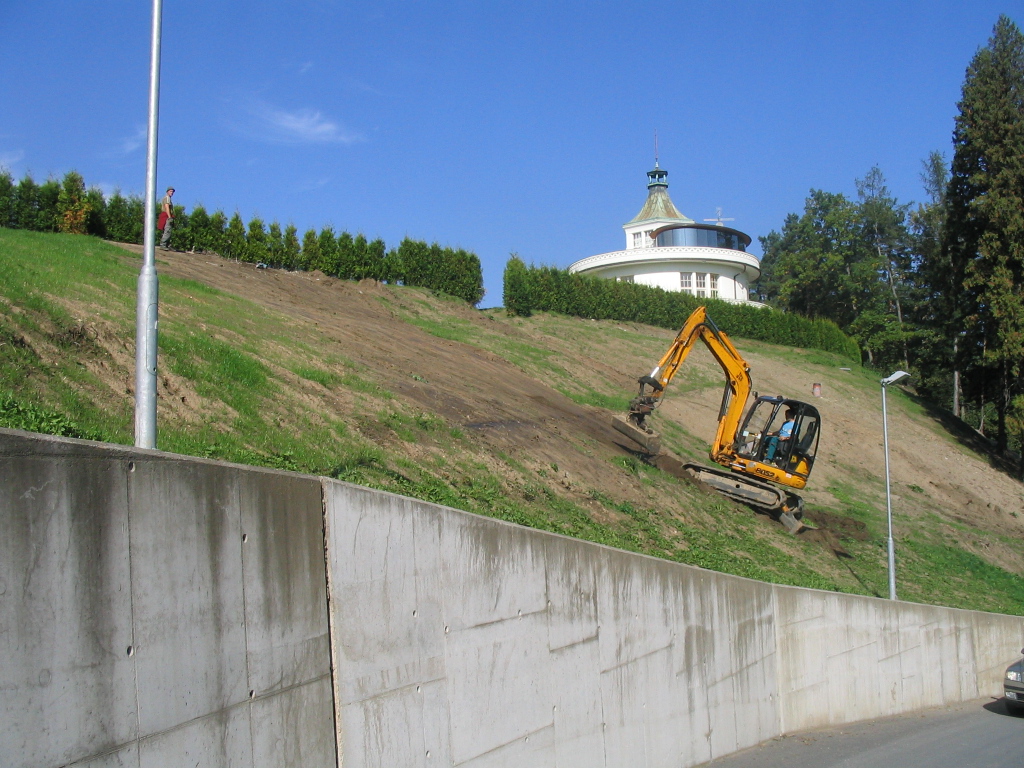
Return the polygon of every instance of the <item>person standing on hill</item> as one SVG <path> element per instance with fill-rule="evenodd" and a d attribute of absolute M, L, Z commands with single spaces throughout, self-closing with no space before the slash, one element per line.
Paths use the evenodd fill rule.
<path fill-rule="evenodd" d="M 167 250 L 172 229 L 173 213 L 172 198 L 175 192 L 174 187 L 169 187 L 161 201 L 161 210 L 158 218 L 157 229 L 162 231 L 162 236 L 160 242 L 160 248 Z"/>

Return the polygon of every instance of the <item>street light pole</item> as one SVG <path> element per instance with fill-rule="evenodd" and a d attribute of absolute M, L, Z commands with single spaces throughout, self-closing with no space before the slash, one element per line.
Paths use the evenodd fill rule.
<path fill-rule="evenodd" d="M 886 394 L 887 386 L 909 376 L 908 372 L 898 371 L 890 376 L 881 380 L 884 449 L 885 463 L 885 481 L 887 508 L 888 534 L 888 562 L 889 600 L 896 600 L 895 557 L 894 548 L 890 478 L 889 451 L 887 424 Z"/>
<path fill-rule="evenodd" d="M 151 59 L 149 96 L 143 262 L 138 281 L 137 298 L 136 339 L 135 446 L 142 448 L 156 448 L 157 350 L 158 296 L 158 279 L 155 264 L 155 224 L 153 215 L 156 201 L 156 182 L 162 0 L 153 0 L 153 12 L 151 36 Z"/>

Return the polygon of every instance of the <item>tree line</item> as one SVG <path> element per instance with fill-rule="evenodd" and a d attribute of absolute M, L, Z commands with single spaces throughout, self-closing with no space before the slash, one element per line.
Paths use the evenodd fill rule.
<path fill-rule="evenodd" d="M 886 374 L 899 367 L 914 374 L 917 390 L 986 434 L 994 435 L 998 449 L 1021 448 L 1024 441 L 1024 36 L 1009 18 L 1001 15 L 986 46 L 979 49 L 967 68 L 954 128 L 952 162 L 936 151 L 923 162 L 922 179 L 927 199 L 921 204 L 900 203 L 888 189 L 882 172 L 874 167 L 856 182 L 857 197 L 812 189 L 801 212 L 788 215 L 781 229 L 763 237 L 762 275 L 755 288 L 770 305 L 809 317 L 832 320 L 861 345 L 865 363 Z"/>
<path fill-rule="evenodd" d="M 172 243 L 179 250 L 215 252 L 225 257 L 274 268 L 309 271 L 318 270 L 329 276 L 352 280 L 371 279 L 396 284 L 422 287 L 450 294 L 476 306 L 485 295 L 480 260 L 473 252 L 406 238 L 395 248 L 388 250 L 382 239 L 368 240 L 363 234 L 336 233 L 332 227 L 308 230 L 300 236 L 295 225 L 282 226 L 275 220 L 268 225 L 258 216 L 245 223 L 237 211 L 229 218 L 220 209 L 209 214 L 200 203 L 189 212 L 175 204 Z M 97 187 L 87 189 L 82 175 L 70 170 L 60 181 L 51 178 L 39 185 L 27 173 L 17 184 L 9 172 L 0 169 L 0 223 L 2 227 L 95 236 L 120 242 L 142 244 L 145 209 L 144 199 L 116 191 L 107 198 Z"/>
<path fill-rule="evenodd" d="M 698 306 L 707 306 L 715 324 L 730 334 L 773 343 L 834 352 L 852 359 L 860 357 L 857 344 L 830 320 L 810 319 L 794 313 L 773 312 L 756 306 L 729 303 L 718 299 L 700 299 L 692 295 L 639 284 L 576 274 L 559 268 L 528 266 L 514 253 L 507 262 L 504 274 L 504 306 L 509 315 L 529 316 L 533 311 L 549 311 L 587 318 L 638 322 L 665 328 L 679 329 Z"/>

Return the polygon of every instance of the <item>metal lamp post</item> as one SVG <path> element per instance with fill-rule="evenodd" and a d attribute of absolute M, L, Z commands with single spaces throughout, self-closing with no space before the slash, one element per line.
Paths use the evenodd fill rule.
<path fill-rule="evenodd" d="M 885 479 L 888 528 L 888 561 L 889 595 L 890 600 L 896 600 L 895 562 L 890 481 L 889 449 L 887 427 L 886 392 L 887 387 L 911 375 L 907 372 L 900 370 L 881 380 L 884 449 L 885 461 Z"/>
<path fill-rule="evenodd" d="M 153 0 L 153 12 L 151 38 L 151 56 L 148 125 L 143 262 L 139 277 L 137 294 L 136 344 L 135 443 L 139 448 L 156 448 L 158 280 L 155 264 L 155 224 L 153 215 L 156 199 L 157 146 L 162 0 Z"/>

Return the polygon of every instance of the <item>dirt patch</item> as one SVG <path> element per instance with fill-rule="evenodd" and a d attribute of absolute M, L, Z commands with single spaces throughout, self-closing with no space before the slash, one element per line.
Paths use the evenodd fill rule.
<path fill-rule="evenodd" d="M 626 400 L 635 392 L 637 375 L 647 371 L 675 335 L 672 331 L 643 329 L 649 341 L 643 348 L 618 330 L 634 330 L 629 323 L 592 325 L 589 320 L 560 319 L 559 333 L 543 337 L 558 366 L 551 375 L 525 372 L 523 367 L 477 346 L 432 335 L 407 320 L 416 311 L 415 296 L 369 280 L 358 283 L 333 279 L 317 273 L 262 269 L 209 254 L 157 252 L 158 273 L 200 282 L 246 299 L 316 331 L 324 345 L 362 370 L 411 409 L 437 415 L 475 440 L 485 454 L 506 455 L 528 467 L 562 477 L 561 490 L 585 503 L 590 489 L 653 508 L 664 502 L 637 478 L 629 479 L 608 464 L 639 455 L 634 445 L 611 427 L 608 409 L 580 405 L 557 390 L 571 387 L 611 388 Z M 802 364 L 802 350 L 766 353 L 764 344 L 738 339 L 759 391 L 813 401 L 822 414 L 822 435 L 813 475 L 804 495 L 811 529 L 800 535 L 842 558 L 844 541 L 868 539 L 864 525 L 844 515 L 833 491 L 856 477 L 876 507 L 884 495 L 884 461 L 878 388 L 867 390 L 862 377 L 838 367 L 832 372 Z M 951 523 L 996 531 L 1016 538 L 1024 534 L 1024 485 L 967 447 L 971 434 L 951 442 L 942 422 L 913 413 L 904 399 L 891 396 L 889 422 L 893 507 L 898 520 L 938 513 Z M 659 409 L 657 419 L 683 426 L 702 451 L 715 433 L 721 393 L 721 371 L 705 350 L 696 349 Z M 498 328 L 511 345 L 544 333 L 543 319 L 528 323 L 492 315 L 452 301 L 444 310 L 482 333 Z M 203 406 L 185 384 L 166 376 L 161 406 L 187 419 Z M 72 342 L 99 343 L 111 355 L 123 359 L 127 350 L 100 334 Z M 282 373 L 298 389 L 320 386 Z M 572 382 L 562 380 L 556 370 L 573 372 Z M 112 388 L 125 388 L 123 378 L 111 382 Z M 338 409 L 352 408 L 352 402 L 337 402 Z M 811 395 L 815 384 L 821 384 L 819 398 Z M 139 254 L 141 247 L 124 246 Z"/>

